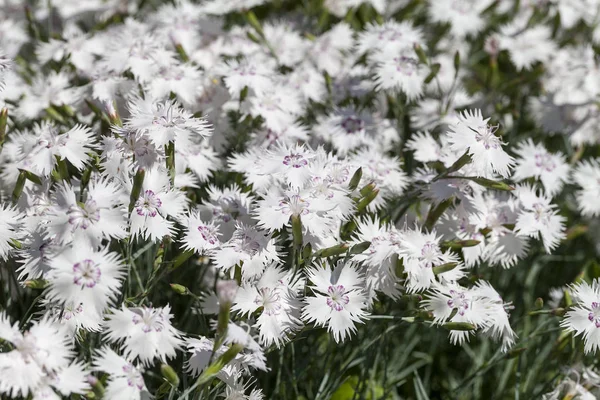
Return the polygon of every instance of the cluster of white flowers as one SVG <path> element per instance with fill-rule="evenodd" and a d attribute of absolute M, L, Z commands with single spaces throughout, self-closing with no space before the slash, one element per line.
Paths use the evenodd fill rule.
<path fill-rule="evenodd" d="M 225 383 L 226 399 L 263 399 L 251 376 L 256 370 L 269 371 L 264 351 L 285 345 L 308 326 L 325 328 L 336 342 L 348 341 L 374 313 L 374 304 L 417 294 L 422 300 L 404 316 L 404 322 L 446 326 L 452 343 L 462 344 L 476 334 L 492 336 L 506 352 L 518 339 L 509 321 L 512 304 L 473 271 L 489 267 L 511 268 L 534 251 L 553 252 L 567 236 L 568 221 L 558 200 L 568 185 L 577 185 L 572 207 L 582 219 L 600 216 L 600 159 L 583 152 L 585 146 L 600 144 L 600 70 L 597 54 L 589 44 L 559 46 L 552 33 L 581 23 L 596 27 L 593 40 L 600 41 L 599 1 L 568 0 L 552 1 L 433 0 L 422 2 L 431 25 L 448 27 L 443 39 L 432 43 L 430 29 L 393 18 L 409 1 L 325 0 L 332 22 L 317 26 L 291 18 L 259 21 L 251 9 L 269 2 L 258 0 L 173 1 L 152 10 L 131 2 L 91 0 L 44 2 L 24 13 L 15 0 L 0 4 L 0 190 L 0 258 L 24 290 L 41 290 L 34 314 L 25 315 L 19 324 L 8 312 L 0 312 L 0 395 L 12 397 L 52 398 L 90 392 L 103 379 L 108 399 L 139 399 L 149 395 L 145 371 L 179 357 L 185 358 L 185 373 L 202 381 L 210 373 Z M 529 108 L 538 129 L 566 137 L 565 143 L 578 149 L 573 158 L 512 132 L 519 121 L 494 117 L 496 106 L 462 84 L 476 57 L 489 57 L 493 69 L 506 49 L 515 69 L 538 73 L 545 93 L 522 106 Z M 584 338 L 586 352 L 600 349 L 600 284 L 582 282 L 572 288 L 575 303 L 561 324 Z M 216 317 L 219 321 L 202 336 L 179 329 L 180 319 L 168 303 L 151 303 L 152 290 L 167 281 L 181 294 L 195 296 L 193 313 Z M 170 282 L 164 276 L 178 268 L 205 269 L 199 282 Z M 339 19 L 360 7 L 378 16 L 360 28 Z M 510 13 L 510 23 L 490 32 L 486 20 Z M 85 355 L 80 345 L 93 335 L 94 351 Z M 232 23 L 228 15 L 243 16 L 247 24 Z M 235 289 L 214 283 L 235 279 Z M 486 31 L 485 41 L 466 41 Z M 213 372 L 217 358 L 227 363 Z"/>

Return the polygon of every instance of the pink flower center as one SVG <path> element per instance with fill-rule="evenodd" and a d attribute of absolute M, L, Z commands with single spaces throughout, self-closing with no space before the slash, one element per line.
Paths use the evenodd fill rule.
<path fill-rule="evenodd" d="M 458 292 L 454 290 L 450 290 L 451 298 L 447 302 L 448 307 L 452 309 L 457 308 L 459 316 L 460 314 L 462 317 L 469 308 L 468 300 L 463 292 Z"/>
<path fill-rule="evenodd" d="M 286 199 L 279 201 L 279 209 L 283 214 L 290 215 L 306 215 L 310 213 L 309 207 L 310 203 L 302 198 L 298 195 L 293 195 Z"/>
<path fill-rule="evenodd" d="M 591 307 L 591 311 L 588 315 L 588 317 L 589 321 L 594 323 L 596 327 L 596 328 L 600 328 L 600 304 L 596 302 L 592 302 Z"/>
<path fill-rule="evenodd" d="M 393 59 L 396 65 L 396 71 L 408 76 L 412 76 L 417 70 L 418 66 L 418 61 L 412 57 L 400 56 Z"/>
<path fill-rule="evenodd" d="M 161 332 L 163 329 L 163 320 L 161 312 L 151 308 L 141 308 L 141 314 L 135 314 L 132 319 L 132 322 L 136 325 L 141 325 L 143 333 L 148 333 L 153 331 L 157 332 Z"/>
<path fill-rule="evenodd" d="M 162 206 L 162 202 L 158 196 L 151 190 L 146 190 L 143 195 L 137 200 L 135 205 L 137 214 L 141 216 L 147 216 L 154 217 L 158 214 L 158 209 Z"/>
<path fill-rule="evenodd" d="M 306 160 L 302 154 L 291 153 L 291 154 L 285 156 L 283 162 L 284 165 L 289 166 L 291 165 L 294 168 L 300 168 L 307 165 L 308 161 Z"/>
<path fill-rule="evenodd" d="M 359 132 L 363 130 L 364 128 L 364 121 L 361 119 L 356 117 L 350 116 L 345 118 L 344 118 L 342 122 L 341 123 L 342 128 L 344 129 L 347 134 L 354 134 Z"/>
<path fill-rule="evenodd" d="M 423 263 L 422 266 L 427 268 L 431 268 L 435 263 L 439 261 L 440 255 L 439 247 L 434 243 L 428 241 L 421 249 L 421 259 Z"/>
<path fill-rule="evenodd" d="M 97 264 L 93 260 L 87 259 L 73 265 L 73 271 L 74 275 L 73 282 L 74 284 L 79 285 L 90 288 L 94 287 L 99 281 L 101 276 L 101 271 Z"/>
<path fill-rule="evenodd" d="M 79 228 L 85 230 L 91 225 L 99 221 L 100 219 L 100 213 L 94 200 L 89 200 L 84 204 L 78 204 L 70 206 L 68 213 L 68 221 L 74 231 Z"/>
<path fill-rule="evenodd" d="M 138 390 L 142 390 L 144 386 L 144 381 L 142 376 L 136 367 L 131 364 L 128 364 L 122 367 L 127 379 L 128 386 L 132 387 L 136 386 Z"/>
<path fill-rule="evenodd" d="M 475 137 L 476 141 L 482 143 L 485 149 L 488 150 L 491 148 L 493 149 L 497 149 L 501 147 L 500 139 L 496 135 L 495 137 L 495 132 L 498 130 L 499 126 L 489 126 L 480 126 L 475 132 Z"/>
<path fill-rule="evenodd" d="M 217 237 L 215 228 L 213 227 L 201 225 L 197 228 L 201 235 L 204 240 L 212 245 L 213 245 L 218 242 L 218 238 Z"/>
<path fill-rule="evenodd" d="M 279 314 L 282 307 L 280 300 L 279 290 L 275 288 L 264 287 L 264 288 L 259 289 L 259 295 L 254 299 L 255 304 L 262 306 L 264 310 L 262 311 L 267 315 L 275 315 Z"/>
<path fill-rule="evenodd" d="M 552 159 L 551 155 L 549 154 L 536 154 L 535 157 L 535 162 L 536 166 L 543 169 L 548 172 L 552 172 L 556 167 L 556 165 Z"/>
<path fill-rule="evenodd" d="M 342 311 L 345 305 L 349 303 L 349 297 L 346 293 L 346 291 L 343 285 L 333 285 L 328 287 L 328 292 L 327 305 L 332 309 L 336 311 Z"/>

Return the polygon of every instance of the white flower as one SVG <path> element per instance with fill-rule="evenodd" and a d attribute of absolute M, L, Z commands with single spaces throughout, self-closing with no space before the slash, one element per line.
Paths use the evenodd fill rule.
<path fill-rule="evenodd" d="M 250 61 L 241 61 L 239 62 L 233 61 L 222 66 L 219 71 L 224 77 L 225 85 L 233 98 L 238 98 L 242 90 L 246 87 L 257 95 L 262 95 L 273 83 L 271 78 L 273 71 L 262 63 Z"/>
<path fill-rule="evenodd" d="M 204 222 L 200 217 L 199 213 L 196 212 L 191 214 L 187 218 L 187 226 L 182 243 L 187 249 L 192 249 L 197 252 L 201 253 L 219 246 L 220 242 L 219 238 L 221 235 L 218 229 L 213 222 Z"/>
<path fill-rule="evenodd" d="M 495 134 L 497 127 L 488 125 L 489 118 L 484 120 L 480 110 L 466 111 L 461 115 L 458 115 L 458 119 L 456 123 L 452 124 L 447 135 L 451 150 L 461 155 L 466 152 L 472 157 L 472 163 L 476 175 L 488 178 L 492 178 L 495 172 L 505 178 L 509 176 L 509 171 L 513 164 L 513 158 L 506 153 L 502 148 L 503 142 Z"/>
<path fill-rule="evenodd" d="M 319 70 L 324 70 L 331 76 L 337 76 L 341 71 L 348 59 L 344 52 L 350 50 L 354 42 L 353 37 L 353 32 L 350 26 L 346 22 L 341 22 L 333 26 L 333 28 L 321 35 L 314 41 L 309 53 L 313 61 Z"/>
<path fill-rule="evenodd" d="M 134 237 L 139 235 L 145 238 L 149 238 L 153 241 L 161 240 L 165 236 L 171 236 L 174 232 L 174 222 L 168 219 L 168 217 L 177 218 L 183 213 L 187 200 L 184 194 L 178 190 L 171 187 L 167 173 L 165 170 L 157 168 L 146 172 L 140 195 L 136 201 L 130 216 L 131 222 L 131 233 Z"/>
<path fill-rule="evenodd" d="M 169 306 L 155 308 L 147 307 L 128 308 L 123 305 L 121 309 L 111 309 L 112 313 L 108 315 L 105 323 L 107 339 L 111 342 L 121 344 L 123 351 L 131 360 L 138 358 L 145 365 L 149 365 L 157 358 L 164 362 L 176 355 L 176 350 L 182 346 L 182 334 L 172 326 L 170 321 L 173 316 Z"/>
<path fill-rule="evenodd" d="M 35 143 L 31 149 L 27 150 L 23 150 L 21 164 L 22 168 L 29 169 L 33 172 L 44 176 L 48 176 L 57 163 L 57 157 L 62 160 L 68 160 L 73 166 L 79 170 L 83 169 L 86 163 L 90 158 L 89 153 L 97 147 L 95 143 L 94 135 L 90 128 L 80 125 L 76 125 L 71 129 L 65 133 L 60 133 L 57 127 L 51 123 L 45 122 L 34 126 L 33 130 Z"/>
<path fill-rule="evenodd" d="M 55 376 L 63 369 L 68 367 L 74 354 L 72 350 L 71 341 L 63 327 L 46 318 L 39 321 L 34 322 L 28 332 L 23 333 L 19 331 L 17 323 L 11 325 L 8 317 L 4 312 L 0 312 L 0 338 L 12 344 L 12 350 L 0 354 L 0 392 L 12 397 L 20 396 L 25 397 L 35 391 L 37 387 L 43 384 L 46 377 Z M 75 388 L 74 392 L 79 393 L 84 392 Z"/>
<path fill-rule="evenodd" d="M 498 38 L 500 48 L 508 50 L 512 61 L 519 70 L 530 68 L 537 62 L 547 62 L 554 56 L 557 50 L 557 46 L 552 40 L 552 31 L 550 27 L 541 25 L 535 26 L 525 30 L 522 26 L 530 21 L 524 20 L 524 23 L 515 22 L 503 27 Z"/>
<path fill-rule="evenodd" d="M 226 338 L 223 345 L 219 347 L 213 357 L 214 360 L 226 352 L 229 344 L 238 343 L 243 345 L 244 349 L 239 353 L 225 366 L 218 372 L 217 377 L 229 385 L 235 384 L 236 379 L 244 374 L 250 374 L 252 369 L 258 369 L 266 371 L 266 359 L 260 346 L 248 333 L 245 329 L 230 321 L 228 325 L 228 330 Z M 208 365 L 214 349 L 214 340 L 202 336 L 198 339 L 187 339 L 186 344 L 190 357 L 186 362 L 186 370 L 195 376 L 199 375 Z"/>
<path fill-rule="evenodd" d="M 379 195 L 369 204 L 369 210 L 374 211 L 385 204 L 385 199 L 403 194 L 404 190 L 409 184 L 408 177 L 402 169 L 400 160 L 394 157 L 390 157 L 372 148 L 360 150 L 350 159 L 354 165 L 362 167 L 362 180 L 365 182 L 373 182 L 379 191 Z"/>
<path fill-rule="evenodd" d="M 591 352 L 595 353 L 600 347 L 600 281 L 596 278 L 591 285 L 584 281 L 571 287 L 573 297 L 577 302 L 567 313 L 560 325 L 568 331 L 574 332 L 576 336 L 582 335 L 585 343 L 585 353 Z"/>
<path fill-rule="evenodd" d="M 399 22 L 392 20 L 387 20 L 383 24 L 373 23 L 367 24 L 366 29 L 358 35 L 358 50 L 360 53 L 373 52 L 387 55 L 389 59 L 401 51 L 405 51 L 409 47 L 414 54 L 414 44 L 424 44 L 423 33 L 417 28 L 413 27 L 410 22 Z"/>
<path fill-rule="evenodd" d="M 12 62 L 13 61 L 8 58 L 1 52 L 0 53 L 0 92 L 4 91 L 5 85 L 5 76 L 7 72 L 11 69 Z"/>
<path fill-rule="evenodd" d="M 47 296 L 48 300 L 56 301 L 63 305 L 70 305 L 77 304 L 77 309 L 81 308 L 88 317 L 96 321 L 90 328 L 95 328 L 100 320 L 103 312 L 116 298 L 120 292 L 121 282 L 125 275 L 125 266 L 119 259 L 118 253 L 109 253 L 107 248 L 97 252 L 86 242 L 78 241 L 54 256 L 50 262 L 50 270 L 46 275 L 49 285 Z"/>
<path fill-rule="evenodd" d="M 298 188 L 303 186 L 306 181 L 311 177 L 310 168 L 312 161 L 316 156 L 315 152 L 305 146 L 297 144 L 289 147 L 283 144 L 280 144 L 267 151 L 267 157 L 262 160 L 260 172 L 265 175 L 274 176 L 278 178 L 283 182 L 289 183 L 294 188 Z"/>
<path fill-rule="evenodd" d="M 528 139 L 525 143 L 520 144 L 514 151 L 519 157 L 516 162 L 512 178 L 517 181 L 521 181 L 530 177 L 534 177 L 540 179 L 546 192 L 550 195 L 554 195 L 561 191 L 563 185 L 566 181 L 569 173 L 569 166 L 566 162 L 564 156 L 560 153 L 553 154 L 547 151 L 543 145 L 539 144 L 534 144 L 532 140 Z"/>
<path fill-rule="evenodd" d="M 73 86 L 70 81 L 69 76 L 63 72 L 51 72 L 50 74 L 40 75 L 34 79 L 31 86 L 25 86 L 25 98 L 20 101 L 18 111 L 23 116 L 28 119 L 33 119 L 39 116 L 47 108 L 52 105 L 59 106 L 66 106 L 68 107 L 76 105 L 81 99 L 84 92 L 82 87 Z"/>
<path fill-rule="evenodd" d="M 510 326 L 508 310 L 514 308 L 511 303 L 504 303 L 502 299 L 495 289 L 488 282 L 480 280 L 476 282 L 474 286 L 471 290 L 475 295 L 489 300 L 486 305 L 487 319 L 487 326 L 482 329 L 482 333 L 489 333 L 494 339 L 502 341 L 502 350 L 506 351 L 515 343 L 516 335 Z"/>
<path fill-rule="evenodd" d="M 424 163 L 441 160 L 442 154 L 442 148 L 428 131 L 424 131 L 411 135 L 411 139 L 406 142 L 406 148 L 410 150 L 414 151 L 414 156 L 417 161 Z"/>
<path fill-rule="evenodd" d="M 120 356 L 108 347 L 105 347 L 98 351 L 94 359 L 94 370 L 105 372 L 109 375 L 105 395 L 108 398 L 118 400 L 139 400 L 143 397 L 146 398 L 149 393 L 146 387 L 143 376 L 144 369 L 140 366 L 135 365 L 126 359 Z"/>
<path fill-rule="evenodd" d="M 429 14 L 433 21 L 441 23 L 449 23 L 452 34 L 462 38 L 462 37 L 480 32 L 485 27 L 485 21 L 480 14 L 484 10 L 491 4 L 492 0 L 436 0 L 429 3 Z"/>
<path fill-rule="evenodd" d="M 183 109 L 177 102 L 169 100 L 156 103 L 150 98 L 144 99 L 136 97 L 127 104 L 131 115 L 126 121 L 124 127 L 139 131 L 145 134 L 156 146 L 161 147 L 165 145 L 169 142 L 175 142 L 177 147 L 185 147 L 192 142 L 194 137 L 208 137 L 211 133 L 208 122 L 203 119 L 194 117 L 188 112 Z"/>
<path fill-rule="evenodd" d="M 230 240 L 215 249 L 211 253 L 211 258 L 216 262 L 216 267 L 227 271 L 236 265 L 241 265 L 242 278 L 246 281 L 259 276 L 264 271 L 265 267 L 274 262 L 279 261 L 279 257 L 277 253 L 277 248 L 271 234 L 259 230 L 254 227 L 238 224 Z"/>
<path fill-rule="evenodd" d="M 399 256 L 403 261 L 404 269 L 407 274 L 407 289 L 410 291 L 418 291 L 429 288 L 435 280 L 435 276 L 432 267 L 438 266 L 452 262 L 459 262 L 458 258 L 452 254 L 449 250 L 442 252 L 439 243 L 440 239 L 435 232 L 425 233 L 418 229 L 402 231 L 398 239 L 399 247 L 396 251 Z"/>
<path fill-rule="evenodd" d="M 207 220 L 211 220 L 217 225 L 222 236 L 221 240 L 228 240 L 231 236 L 235 228 L 237 223 L 253 224 L 254 222 L 251 216 L 253 197 L 250 193 L 244 192 L 235 184 L 230 187 L 218 188 L 210 184 L 207 189 L 208 199 L 197 208 L 201 211 L 201 217 Z"/>
<path fill-rule="evenodd" d="M 295 288 L 304 286 L 302 280 L 291 283 L 291 272 L 287 273 L 273 265 L 267 267 L 261 278 L 254 284 L 243 284 L 238 290 L 232 310 L 237 311 L 242 315 L 254 313 L 260 308 L 262 309 L 256 321 L 256 326 L 259 332 L 261 345 L 269 346 L 273 343 L 279 347 L 289 340 L 289 334 L 303 326 L 298 318 L 300 311 L 300 305 Z"/>
<path fill-rule="evenodd" d="M 335 341 L 340 343 L 356 331 L 355 323 L 361 323 L 368 318 L 366 297 L 363 291 L 364 279 L 355 267 L 348 264 L 339 266 L 333 271 L 325 265 L 307 270 L 308 279 L 313 283 L 312 289 L 314 293 L 314 297 L 309 296 L 305 297 L 306 306 L 303 308 L 302 317 L 308 323 L 314 322 L 319 326 L 327 326 L 328 331 L 332 333 Z"/>
<path fill-rule="evenodd" d="M 335 113 L 318 119 L 318 125 L 313 128 L 315 135 L 331 143 L 338 155 L 343 156 L 355 149 L 370 143 L 369 138 L 376 135 L 375 122 L 370 114 L 364 112 L 360 113 L 352 108 L 345 108 L 339 110 Z"/>
<path fill-rule="evenodd" d="M 279 197 L 276 193 L 268 193 L 264 199 L 259 201 L 256 210 L 257 219 L 259 220 L 259 226 L 266 229 L 271 233 L 286 226 L 292 216 L 301 218 L 303 230 L 303 234 L 311 234 L 317 237 L 325 237 L 332 234 L 337 227 L 336 221 L 329 212 L 335 208 L 336 204 L 317 198 L 311 197 L 311 191 L 308 190 L 300 191 L 289 190 Z"/>
<path fill-rule="evenodd" d="M 76 238 L 84 238 L 97 247 L 103 239 L 118 238 L 126 237 L 126 213 L 125 202 L 129 200 L 117 183 L 100 178 L 91 181 L 85 195 L 82 199 L 71 185 L 60 185 L 54 195 L 53 207 L 48 212 L 48 232 L 59 243 L 66 243 Z"/>
<path fill-rule="evenodd" d="M 23 264 L 18 270 L 20 279 L 36 279 L 45 275 L 50 270 L 50 263 L 60 246 L 53 240 L 48 238 L 45 232 L 33 231 L 22 241 L 23 249 L 19 252 L 20 260 Z"/>
<path fill-rule="evenodd" d="M 414 49 L 410 47 L 398 53 L 390 54 L 381 52 L 374 55 L 376 82 L 377 86 L 382 89 L 399 91 L 405 94 L 408 100 L 413 100 L 421 96 L 425 79 L 429 73 L 427 68 L 420 63 L 415 53 Z"/>
<path fill-rule="evenodd" d="M 596 216 L 600 215 L 600 161 L 597 159 L 582 161 L 575 169 L 573 175 L 574 181 L 582 188 L 576 194 L 578 208 L 584 216 Z"/>
<path fill-rule="evenodd" d="M 6 260 L 12 248 L 10 245 L 12 239 L 17 239 L 19 236 L 19 230 L 21 223 L 21 213 L 16 208 L 6 204 L 0 204 L 0 259 Z"/>
<path fill-rule="evenodd" d="M 519 199 L 522 209 L 519 213 L 515 226 L 515 232 L 520 235 L 536 238 L 541 235 L 544 247 L 548 253 L 559 245 L 560 241 L 566 237 L 564 222 L 567 221 L 565 217 L 558 215 L 555 205 L 551 204 L 551 199 L 545 193 L 537 194 L 535 190 L 530 186 L 524 185 L 516 188 L 514 192 L 515 196 Z"/>
<path fill-rule="evenodd" d="M 299 93 L 305 101 L 312 100 L 315 102 L 323 102 L 324 97 L 327 95 L 325 80 L 322 74 L 317 71 L 310 63 L 305 62 L 296 67 L 292 73 L 286 76 L 288 79 L 288 85 Z"/>
<path fill-rule="evenodd" d="M 514 343 L 515 334 L 510 327 L 507 314 L 504 307 L 509 305 L 504 304 L 494 289 L 487 282 L 478 282 L 473 288 L 468 289 L 456 284 L 436 285 L 427 299 L 422 302 L 425 308 L 433 313 L 434 323 L 442 324 L 448 321 L 455 322 L 464 322 L 472 324 L 478 329 L 491 334 L 495 338 L 502 339 L 504 351 Z M 451 330 L 450 335 L 451 341 L 455 344 L 463 344 L 469 337 L 474 331 L 467 331 Z"/>
<path fill-rule="evenodd" d="M 280 131 L 291 125 L 302 112 L 301 98 L 290 87 L 282 85 L 273 85 L 266 91 L 250 99 L 250 115 L 257 117 L 259 116 L 263 118 L 266 127 L 275 131 Z"/>

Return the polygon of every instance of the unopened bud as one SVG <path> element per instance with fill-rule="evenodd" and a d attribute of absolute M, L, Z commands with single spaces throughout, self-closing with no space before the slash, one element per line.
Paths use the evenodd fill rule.
<path fill-rule="evenodd" d="M 27 280 L 24 282 L 24 286 L 31 289 L 45 289 L 49 282 L 43 279 L 34 279 L 32 280 Z"/>
<path fill-rule="evenodd" d="M 103 103 L 107 114 L 111 123 L 118 126 L 122 126 L 122 122 L 119 115 L 117 109 L 116 111 L 115 103 L 112 101 L 104 101 Z"/>
<path fill-rule="evenodd" d="M 172 283 L 170 285 L 173 291 L 181 295 L 188 295 L 189 293 L 189 292 L 188 288 L 182 285 Z"/>
<path fill-rule="evenodd" d="M 237 291 L 239 287 L 237 282 L 234 280 L 219 280 L 216 285 L 216 290 L 217 294 L 220 304 L 230 304 L 234 301 Z"/>
<path fill-rule="evenodd" d="M 542 309 L 544 305 L 544 302 L 542 298 L 538 297 L 535 301 L 535 308 L 538 309 Z"/>
<path fill-rule="evenodd" d="M 161 367 L 161 372 L 163 376 L 172 386 L 177 387 L 179 386 L 180 380 L 178 376 L 172 367 L 166 364 L 162 364 Z"/>

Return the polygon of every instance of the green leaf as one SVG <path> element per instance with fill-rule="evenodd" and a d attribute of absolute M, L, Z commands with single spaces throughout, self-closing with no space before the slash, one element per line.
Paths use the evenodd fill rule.
<path fill-rule="evenodd" d="M 415 52 L 420 62 L 421 63 L 427 65 L 428 65 L 428 59 L 424 52 L 422 47 L 418 44 L 415 44 L 414 47 Z"/>
<path fill-rule="evenodd" d="M 224 366 L 228 364 L 238 353 L 242 351 L 244 347 L 240 344 L 235 343 L 231 345 L 229 349 L 224 353 L 214 362 L 205 369 L 202 373 L 198 379 L 198 383 L 201 385 L 205 384 L 212 380 Z"/>
<path fill-rule="evenodd" d="M 429 75 L 425 78 L 424 83 L 424 84 L 428 84 L 436 77 L 439 72 L 441 65 L 438 63 L 432 65 L 430 71 Z"/>
<path fill-rule="evenodd" d="M 362 167 L 356 170 L 351 179 L 348 187 L 350 191 L 354 191 L 358 186 L 362 177 Z"/>
<path fill-rule="evenodd" d="M 432 268 L 433 273 L 436 275 L 450 271 L 454 269 L 459 263 L 455 262 L 448 262 L 450 263 L 443 264 Z"/>
<path fill-rule="evenodd" d="M 478 328 L 473 324 L 465 322 L 449 322 L 442 324 L 442 328 L 443 327 L 449 330 L 466 331 L 470 331 L 475 330 Z"/>
<path fill-rule="evenodd" d="M 318 251 L 314 254 L 314 257 L 329 257 L 338 255 L 346 253 L 348 249 L 349 248 L 347 244 L 343 243 L 331 247 L 322 249 Z"/>

